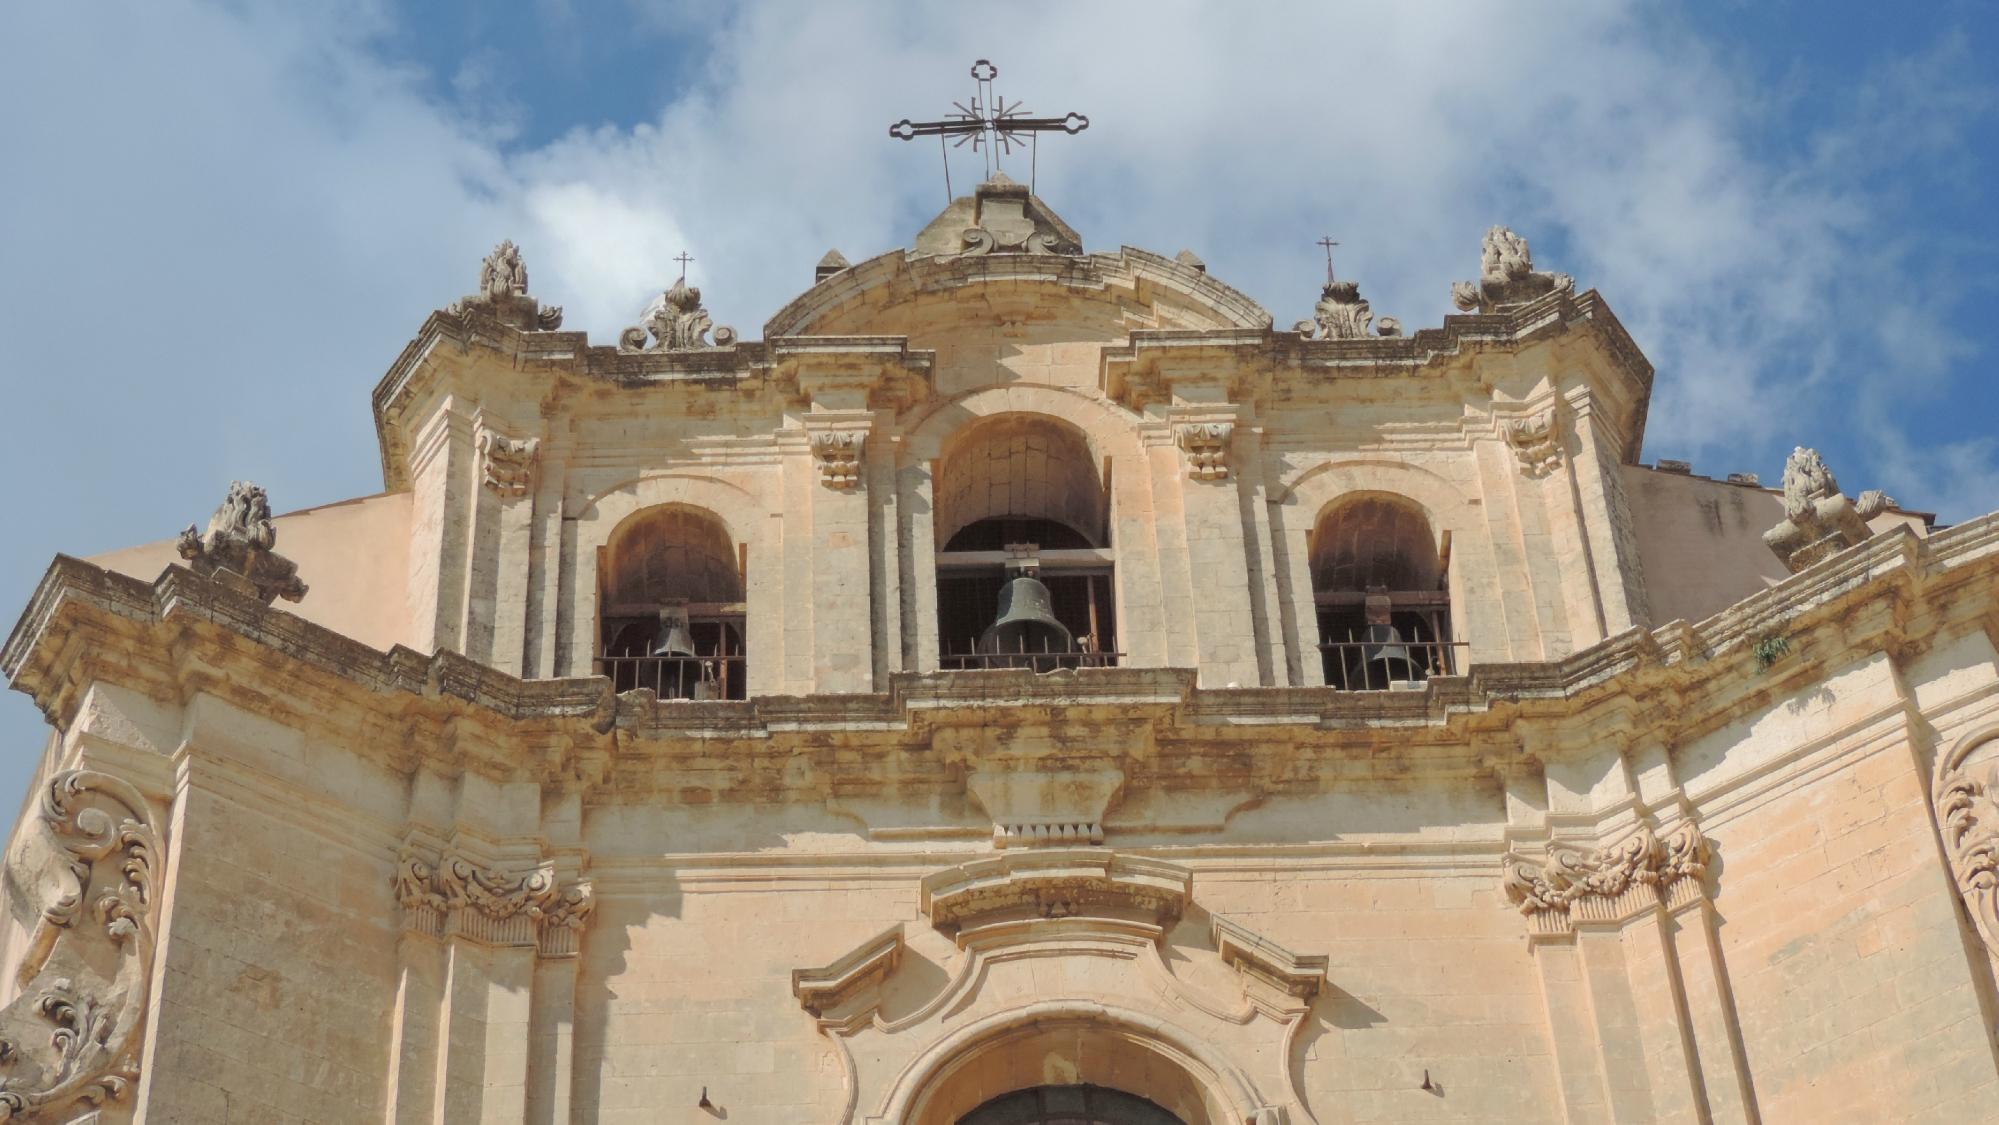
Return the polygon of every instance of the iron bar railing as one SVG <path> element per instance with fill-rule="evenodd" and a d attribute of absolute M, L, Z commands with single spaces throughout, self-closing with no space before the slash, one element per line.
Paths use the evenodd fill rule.
<path fill-rule="evenodd" d="M 1373 641 L 1326 642 L 1319 644 L 1327 685 L 1347 691 L 1388 690 L 1395 682 L 1424 682 L 1433 676 L 1458 675 L 1468 641 Z"/>
<path fill-rule="evenodd" d="M 597 673 L 611 678 L 617 693 L 648 687 L 660 698 L 703 699 L 743 698 L 746 655 L 739 654 L 696 656 L 600 656 L 596 662 Z"/>
<path fill-rule="evenodd" d="M 1021 668 L 1041 673 L 1061 669 L 1117 667 L 1125 654 L 1112 651 L 1103 651 L 1090 644 L 1060 648 L 1050 646 L 1046 641 L 1037 649 L 1028 645 L 1022 637 L 1017 648 L 1005 651 L 980 651 L 977 642 L 968 643 L 964 652 L 945 652 L 940 659 L 940 669 L 948 671 Z"/>

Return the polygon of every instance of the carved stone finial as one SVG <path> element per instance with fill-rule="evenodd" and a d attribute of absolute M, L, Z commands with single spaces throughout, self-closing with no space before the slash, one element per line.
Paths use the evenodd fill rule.
<path fill-rule="evenodd" d="M 843 491 L 858 488 L 861 483 L 861 462 L 865 441 L 865 434 L 851 431 L 828 431 L 814 434 L 811 439 L 812 450 L 819 465 L 822 484 L 830 488 Z"/>
<path fill-rule="evenodd" d="M 1555 411 L 1548 410 L 1536 415 L 1507 422 L 1504 427 L 1505 437 L 1528 477 L 1543 478 L 1562 464 L 1563 458 L 1562 436 Z"/>
<path fill-rule="evenodd" d="M 1360 296 L 1357 283 L 1350 280 L 1336 280 L 1326 282 L 1311 319 L 1297 321 L 1294 328 L 1303 338 L 1325 340 L 1367 338 L 1373 317 L 1369 302 Z M 1401 334 L 1400 322 L 1392 318 L 1383 317 L 1378 331 L 1381 336 L 1397 336 Z"/>
<path fill-rule="evenodd" d="M 489 430 L 481 430 L 478 440 L 478 449 L 482 458 L 484 484 L 504 496 L 524 496 L 531 489 L 539 448 L 539 440 L 535 438 L 510 438 Z"/>
<path fill-rule="evenodd" d="M 1765 541 L 1793 573 L 1869 538 L 1872 533 L 1866 521 L 1886 510 L 1894 502 L 1879 490 L 1864 491 L 1856 501 L 1845 496 L 1817 450 L 1797 446 L 1788 458 L 1784 476 L 1785 519 L 1763 535 Z"/>
<path fill-rule="evenodd" d="M 1023 185 L 998 172 L 992 178 L 978 185 L 972 196 L 953 200 L 950 206 L 919 233 L 914 249 L 923 254 L 974 256 L 1011 253 L 1081 255 L 1081 242 L 1076 232 Z"/>
<path fill-rule="evenodd" d="M 477 292 L 452 304 L 446 311 L 463 317 L 476 310 L 486 312 L 517 328 L 552 331 L 560 327 L 564 311 L 558 306 L 542 306 L 528 294 L 528 275 L 518 247 L 510 240 L 503 240 L 482 260 Z"/>
<path fill-rule="evenodd" d="M 1203 273 L 1207 270 L 1206 263 L 1189 249 L 1183 249 L 1176 255 L 1174 260 L 1179 264 Z"/>
<path fill-rule="evenodd" d="M 824 280 L 850 267 L 850 263 L 838 249 L 831 249 L 824 255 L 815 268 L 814 276 L 815 284 Z"/>
<path fill-rule="evenodd" d="M 1187 423 L 1179 427 L 1176 437 L 1179 445 L 1187 453 L 1190 479 L 1198 480 L 1219 480 L 1227 478 L 1230 472 L 1229 449 L 1233 432 L 1233 424 L 1228 422 Z"/>
<path fill-rule="evenodd" d="M 683 278 L 650 302 L 642 315 L 642 325 L 625 329 L 620 338 L 620 349 L 626 351 L 665 351 L 698 350 L 732 346 L 738 340 L 734 328 L 714 326 L 711 316 L 701 305 L 701 290 L 688 286 Z M 712 344 L 707 341 L 712 328 L 714 339 Z"/>
<path fill-rule="evenodd" d="M 233 481 L 225 499 L 208 521 L 205 535 L 192 524 L 181 533 L 176 546 L 179 554 L 198 575 L 229 578 L 248 586 L 266 605 L 280 596 L 291 602 L 301 601 L 309 588 L 298 578 L 296 564 L 273 551 L 276 534 L 265 491 L 252 483 Z"/>
<path fill-rule="evenodd" d="M 1529 302 L 1548 293 L 1574 291 L 1574 278 L 1562 273 L 1534 271 L 1527 241 L 1503 225 L 1488 229 L 1483 241 L 1480 276 L 1478 282 L 1455 282 L 1452 288 L 1454 305 L 1461 310 L 1490 313 Z"/>

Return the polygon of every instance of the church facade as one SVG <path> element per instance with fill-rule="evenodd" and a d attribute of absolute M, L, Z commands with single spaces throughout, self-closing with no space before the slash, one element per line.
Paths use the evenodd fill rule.
<path fill-rule="evenodd" d="M 123 1122 L 588 1122 L 1253 1125 L 1426 1120 L 1683 1122 L 1981 1120 L 1998 1094 L 1999 807 L 1999 514 L 1947 528 L 1872 491 L 1849 496 L 1810 449 L 1793 454 L 1781 489 L 1639 462 L 1654 371 L 1598 294 L 1536 267 L 1520 237 L 1495 227 L 1443 325 L 1406 332 L 1345 281 L 1328 280 L 1312 318 L 1287 330 L 1189 253 L 1095 252 L 1029 189 L 995 176 L 898 249 L 852 265 L 834 252 L 755 340 L 714 324 L 683 277 L 613 345 L 562 330 L 509 243 L 484 262 L 478 292 L 431 315 L 373 392 L 385 491 L 277 518 L 259 488 L 239 483 L 204 528 L 94 559 L 57 558 L 0 652 L 0 669 L 45 712 L 54 734 L 5 856 L 0 1120 Z"/>

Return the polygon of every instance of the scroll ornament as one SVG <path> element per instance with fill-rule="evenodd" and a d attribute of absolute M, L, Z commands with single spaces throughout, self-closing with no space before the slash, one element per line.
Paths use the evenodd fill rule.
<path fill-rule="evenodd" d="M 1550 844 L 1544 857 L 1530 857 L 1510 850 L 1503 859 L 1503 888 L 1510 902 L 1533 922 L 1536 933 L 1566 933 L 1575 921 L 1616 921 L 1660 900 L 1674 905 L 1687 888 L 1699 889 L 1708 864 L 1708 844 L 1692 821 L 1684 822 L 1662 839 L 1646 825 L 1612 846 L 1592 850 L 1559 841 Z"/>
<path fill-rule="evenodd" d="M 48 861 L 59 884 L 52 902 L 42 910 L 19 968 L 19 995 L 0 1011 L 0 1122 L 52 1118 L 121 1098 L 138 1076 L 156 936 L 158 834 L 146 799 L 128 783 L 106 774 L 78 769 L 54 776 L 41 791 L 37 815 L 46 834 L 16 854 Z M 24 885 L 31 876 L 18 870 L 14 874 Z"/>
<path fill-rule="evenodd" d="M 1956 887 L 1980 937 L 1990 952 L 1999 955 L 1999 803 L 1994 800 L 1995 787 L 1999 787 L 1999 765 L 1979 751 L 1999 751 L 1999 737 L 1989 735 L 1968 737 L 1938 757 L 1933 770 L 1932 795 L 1936 817 Z"/>
<path fill-rule="evenodd" d="M 620 350 L 628 352 L 698 350 L 733 346 L 737 341 L 737 334 L 734 328 L 714 326 L 711 315 L 701 306 L 701 290 L 688 286 L 682 278 L 649 303 L 642 315 L 642 325 L 626 328 L 620 337 Z M 712 328 L 714 343 L 707 341 Z"/>

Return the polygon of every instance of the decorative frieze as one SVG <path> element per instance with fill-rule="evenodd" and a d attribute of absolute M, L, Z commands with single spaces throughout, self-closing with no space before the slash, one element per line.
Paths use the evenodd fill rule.
<path fill-rule="evenodd" d="M 301 601 L 309 589 L 298 577 L 296 564 L 273 551 L 277 536 L 265 491 L 254 483 L 233 481 L 224 500 L 209 520 L 204 534 L 191 524 L 178 537 L 177 552 L 197 574 L 232 582 L 246 589 L 267 604 L 280 597 L 292 602 Z"/>
<path fill-rule="evenodd" d="M 1888 509 L 1893 501 L 1879 490 L 1864 491 L 1856 501 L 1845 496 L 1817 450 L 1797 446 L 1787 460 L 1783 484 L 1786 519 L 1764 534 L 1764 540 L 1793 573 L 1866 540 L 1871 534 L 1866 521 Z"/>
<path fill-rule="evenodd" d="M 993 841 L 995 848 L 1038 846 L 1072 846 L 1101 844 L 1104 839 L 1104 830 L 1101 822 L 1064 820 L 1054 821 L 1037 821 L 995 823 Z"/>
<path fill-rule="evenodd" d="M 1464 281 L 1452 283 L 1453 303 L 1461 310 L 1489 314 L 1520 306 L 1553 292 L 1573 292 L 1574 280 L 1569 275 L 1534 270 L 1528 245 L 1525 239 L 1503 226 L 1493 226 L 1483 238 L 1480 276 L 1476 282 Z"/>
<path fill-rule="evenodd" d="M 493 431 L 481 429 L 478 439 L 484 485 L 503 496 L 515 497 L 524 495 L 531 489 L 539 452 L 539 438 L 510 438 Z"/>
<path fill-rule="evenodd" d="M 518 874 L 484 866 L 459 853 L 448 853 L 434 864 L 415 846 L 405 846 L 399 854 L 394 877 L 395 893 L 403 909 L 404 928 L 436 938 L 456 937 L 480 944 L 507 947 L 535 946 L 545 957 L 574 956 L 578 947 L 578 934 L 595 906 L 593 888 L 587 880 L 559 886 L 552 866 L 544 863 Z"/>
<path fill-rule="evenodd" d="M 1676 908 L 1704 894 L 1703 882 L 1708 860 L 1707 844 L 1694 822 L 1685 820 L 1663 839 L 1643 825 L 1618 843 L 1594 850 L 1559 841 L 1551 842 L 1542 857 L 1532 857 L 1511 850 L 1502 858 L 1502 886 L 1509 900 L 1527 917 L 1534 936 L 1567 935 L 1577 923 L 1617 923 L 1655 905 Z"/>
<path fill-rule="evenodd" d="M 701 289 L 688 286 L 683 278 L 650 302 L 643 313 L 641 325 L 625 329 L 620 338 L 620 350 L 628 352 L 698 350 L 733 346 L 737 341 L 737 333 L 732 327 L 713 325 L 712 317 L 702 306 Z M 707 340 L 712 328 L 713 344 Z"/>
<path fill-rule="evenodd" d="M 76 770 L 54 776 L 42 790 L 37 810 L 43 837 L 16 849 L 16 862 L 42 860 L 42 870 L 14 868 L 11 885 L 15 893 L 45 893 L 47 904 L 26 943 L 14 999 L 0 1010 L 0 1120 L 72 1120 L 77 1112 L 123 1098 L 138 1076 L 156 939 L 156 865 L 161 843 L 146 799 L 130 784 L 104 773 Z"/>
<path fill-rule="evenodd" d="M 831 489 L 844 491 L 859 488 L 862 480 L 861 465 L 866 437 L 864 433 L 853 431 L 827 431 L 812 434 L 811 447 L 819 469 L 822 484 Z"/>
<path fill-rule="evenodd" d="M 1532 416 L 1509 421 L 1504 424 L 1504 435 L 1527 476 L 1537 479 L 1546 476 L 1563 464 L 1563 447 L 1562 436 L 1555 411 L 1549 410 Z"/>
<path fill-rule="evenodd" d="M 1999 790 L 1999 731 L 1987 729 L 1964 738 L 1938 756 L 1933 768 L 1932 793 L 1936 822 L 1944 844 L 1956 888 L 1987 950 L 1999 956 L 1999 800 L 1995 800 L 1995 790 Z"/>
<path fill-rule="evenodd" d="M 1189 477 L 1196 480 L 1225 480 L 1230 474 L 1229 451 L 1234 425 L 1228 422 L 1206 422 L 1180 424 L 1176 435 L 1178 443 L 1187 456 Z"/>

